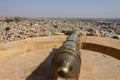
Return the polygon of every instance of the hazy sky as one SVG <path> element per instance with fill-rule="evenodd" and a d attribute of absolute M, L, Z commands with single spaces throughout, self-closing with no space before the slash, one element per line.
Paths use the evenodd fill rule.
<path fill-rule="evenodd" d="M 0 16 L 17 16 L 34 17 L 72 17 L 89 18 L 105 18 L 103 17 L 112 18 L 120 18 L 120 0 L 0 0 Z"/>

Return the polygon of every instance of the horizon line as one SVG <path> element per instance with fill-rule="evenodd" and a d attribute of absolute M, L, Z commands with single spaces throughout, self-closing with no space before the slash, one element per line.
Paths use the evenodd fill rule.
<path fill-rule="evenodd" d="M 90 19 L 120 19 L 120 17 L 59 17 L 51 16 L 53 17 L 49 16 L 0 16 L 1 17 L 15 17 L 28 18 L 80 18 L 87 19 L 85 18 Z"/>

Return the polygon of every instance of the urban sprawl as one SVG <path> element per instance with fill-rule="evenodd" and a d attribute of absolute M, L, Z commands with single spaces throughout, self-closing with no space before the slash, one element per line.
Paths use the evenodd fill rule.
<path fill-rule="evenodd" d="M 113 18 L 105 19 L 96 19 L 88 18 L 90 19 L 84 18 L 30 18 L 12 17 L 0 17 L 0 43 L 5 43 L 13 41 L 22 40 L 28 38 L 38 37 L 45 36 L 58 35 L 62 34 L 66 34 L 70 32 L 70 31 L 77 30 L 79 31 L 80 35 L 87 36 L 92 36 L 107 37 L 111 38 L 112 36 L 116 34 L 120 34 L 120 19 L 111 19 Z"/>

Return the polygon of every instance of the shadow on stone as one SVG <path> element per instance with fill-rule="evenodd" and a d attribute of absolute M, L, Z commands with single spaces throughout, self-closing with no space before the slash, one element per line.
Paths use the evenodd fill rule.
<path fill-rule="evenodd" d="M 34 70 L 26 79 L 27 80 L 54 80 L 54 75 L 53 71 L 51 67 L 51 61 L 53 57 L 55 52 L 57 49 L 53 49 L 52 52 L 50 52 L 49 56 L 37 67 L 38 68 Z"/>
<path fill-rule="evenodd" d="M 120 50 L 119 49 L 108 46 L 101 45 L 97 44 L 87 43 L 82 43 L 82 49 L 84 49 L 98 52 L 108 55 L 120 60 Z"/>

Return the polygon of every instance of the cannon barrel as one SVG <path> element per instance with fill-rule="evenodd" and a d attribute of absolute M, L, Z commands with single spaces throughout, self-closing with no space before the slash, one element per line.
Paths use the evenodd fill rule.
<path fill-rule="evenodd" d="M 79 50 L 78 39 L 78 31 L 73 31 L 71 35 L 69 37 L 65 43 L 64 41 L 64 44 L 58 49 L 53 57 L 51 64 L 52 64 L 52 67 L 54 71 L 55 76 L 65 78 L 71 78 L 80 73 L 81 62 Z"/>

